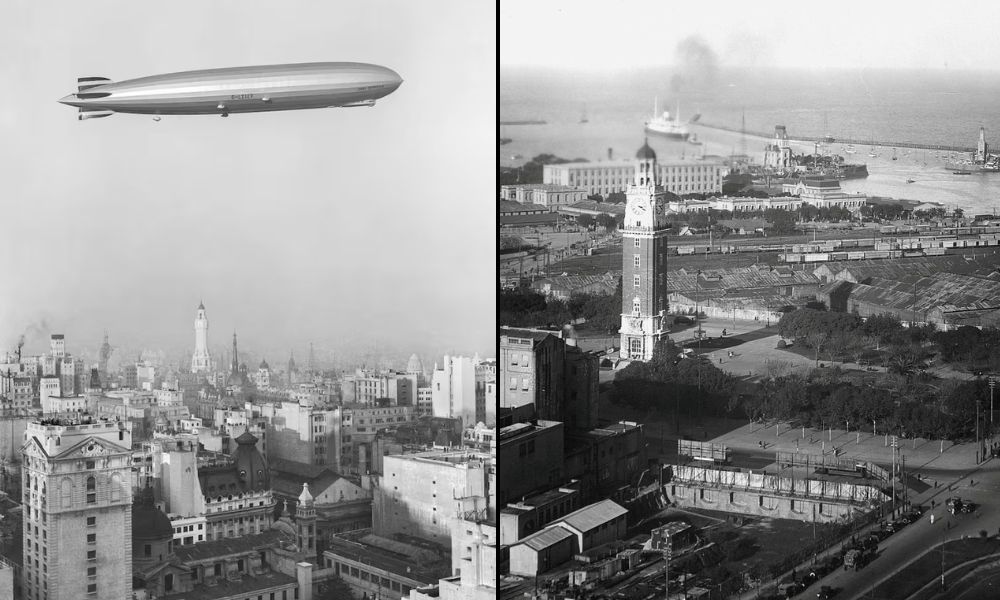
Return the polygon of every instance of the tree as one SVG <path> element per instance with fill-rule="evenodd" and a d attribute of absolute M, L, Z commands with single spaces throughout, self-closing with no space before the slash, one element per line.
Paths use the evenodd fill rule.
<path fill-rule="evenodd" d="M 596 217 L 596 221 L 597 225 L 605 229 L 606 232 L 611 232 L 616 228 L 617 224 L 617 218 L 614 216 L 606 213 L 602 213 Z"/>
<path fill-rule="evenodd" d="M 591 215 L 587 214 L 581 214 L 576 217 L 576 220 L 579 225 L 586 228 L 589 228 L 593 226 L 595 222 L 595 218 Z"/>
<path fill-rule="evenodd" d="M 796 228 L 795 216 L 794 213 L 780 209 L 768 209 L 765 213 L 765 219 L 771 224 L 773 232 L 779 234 L 787 234 L 794 233 Z"/>
<path fill-rule="evenodd" d="M 815 350 L 815 361 L 818 366 L 819 360 L 819 354 L 822 348 L 831 337 L 829 333 L 822 331 L 814 331 L 806 335 L 806 343 Z"/>
<path fill-rule="evenodd" d="M 888 313 L 869 316 L 861 327 L 862 332 L 866 335 L 877 339 L 880 344 L 889 344 L 902 332 L 903 328 L 900 319 L 895 315 Z"/>

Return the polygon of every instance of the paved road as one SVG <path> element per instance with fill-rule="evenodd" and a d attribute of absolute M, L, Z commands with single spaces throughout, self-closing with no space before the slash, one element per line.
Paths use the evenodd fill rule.
<path fill-rule="evenodd" d="M 963 515 L 950 515 L 939 501 L 937 508 L 924 514 L 921 519 L 888 538 L 880 544 L 878 557 L 870 565 L 858 572 L 839 570 L 826 577 L 820 585 L 828 585 L 843 589 L 838 596 L 844 598 L 862 598 L 880 583 L 921 555 L 928 549 L 946 540 L 959 539 L 965 536 L 976 537 L 983 528 L 991 535 L 996 535 L 1000 524 L 1000 510 L 995 499 L 998 481 L 996 463 L 990 462 L 975 473 L 958 480 L 957 485 L 963 499 L 967 498 L 980 505 L 975 513 Z M 980 484 L 978 478 L 975 486 L 969 486 L 969 480 L 974 477 L 986 477 L 991 483 L 987 485 Z M 935 515 L 935 523 L 930 523 L 930 514 Z"/>

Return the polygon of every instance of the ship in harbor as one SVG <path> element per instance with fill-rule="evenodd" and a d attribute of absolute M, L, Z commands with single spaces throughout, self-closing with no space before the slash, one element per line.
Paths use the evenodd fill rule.
<path fill-rule="evenodd" d="M 645 131 L 650 134 L 677 140 L 687 140 L 690 136 L 690 132 L 685 123 L 680 122 L 679 103 L 677 113 L 671 115 L 669 111 L 658 112 L 658 103 L 655 97 L 653 117 L 645 123 Z"/>

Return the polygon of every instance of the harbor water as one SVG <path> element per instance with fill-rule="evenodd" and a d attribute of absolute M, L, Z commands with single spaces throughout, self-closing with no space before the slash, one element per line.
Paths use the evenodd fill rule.
<path fill-rule="evenodd" d="M 682 121 L 699 112 L 703 123 L 740 129 L 745 121 L 746 131 L 773 131 L 774 125 L 786 125 L 789 136 L 826 136 L 932 145 L 975 147 L 980 125 L 986 128 L 987 141 L 1000 146 L 1000 112 L 994 107 L 1000 94 L 1000 73 L 877 71 L 720 71 L 688 88 L 672 83 L 669 71 L 653 69 L 598 73 L 563 73 L 554 71 L 501 69 L 500 86 L 500 120 L 544 120 L 546 124 L 501 126 L 501 136 L 513 139 L 499 148 L 500 165 L 517 165 L 538 154 L 550 153 L 563 158 L 605 161 L 632 157 L 646 135 L 642 125 L 652 114 L 654 96 L 662 109 L 676 111 L 679 100 Z M 921 148 L 897 148 L 855 144 L 851 155 L 844 144 L 835 141 L 823 150 L 844 155 L 848 162 L 868 164 L 869 178 L 841 182 L 845 192 L 939 203 L 975 214 L 991 214 L 1000 207 L 1000 173 L 955 174 L 948 164 L 969 155 Z M 697 160 L 702 155 L 728 156 L 746 151 L 759 165 L 766 139 L 694 124 L 690 128 L 702 145 L 650 137 L 649 142 L 663 159 Z M 813 143 L 792 143 L 796 153 L 814 151 Z"/>

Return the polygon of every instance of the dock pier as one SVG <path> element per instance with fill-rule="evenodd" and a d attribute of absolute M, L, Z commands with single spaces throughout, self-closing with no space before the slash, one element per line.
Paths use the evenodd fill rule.
<path fill-rule="evenodd" d="M 867 146 L 890 147 L 971 153 L 976 150 L 972 147 L 966 147 L 943 145 L 923 144 L 907 142 L 875 141 L 871 140 L 834 138 L 834 143 Z M 741 133 L 766 139 L 773 137 L 773 133 L 767 133 L 752 131 L 744 131 L 739 128 L 700 122 L 696 124 L 707 128 L 737 133 Z M 795 142 L 808 142 L 812 143 L 825 141 L 825 137 L 795 136 L 789 135 L 788 140 Z"/>

